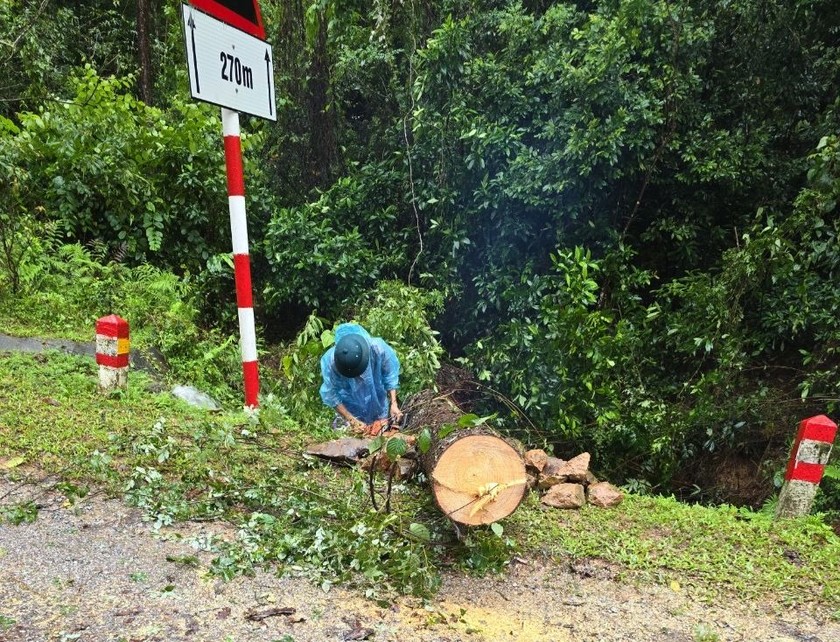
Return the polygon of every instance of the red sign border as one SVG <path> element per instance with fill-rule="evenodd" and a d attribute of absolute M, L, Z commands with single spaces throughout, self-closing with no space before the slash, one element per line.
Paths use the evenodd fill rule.
<path fill-rule="evenodd" d="M 247 20 L 240 15 L 213 0 L 187 0 L 190 5 L 204 12 L 233 27 L 265 41 L 265 32 L 258 1 L 252 0 L 253 2 L 258 23 L 255 24 Z"/>

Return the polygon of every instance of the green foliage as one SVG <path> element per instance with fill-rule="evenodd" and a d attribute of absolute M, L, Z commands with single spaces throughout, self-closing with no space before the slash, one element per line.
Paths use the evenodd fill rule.
<path fill-rule="evenodd" d="M 34 110 L 41 103 L 67 90 L 67 79 L 72 76 L 74 69 L 87 63 L 106 74 L 129 73 L 134 67 L 134 25 L 130 17 L 113 2 L 77 2 L 55 1 L 46 6 L 40 0 L 6 0 L 0 6 L 0 71 L 4 79 L 2 91 L 4 100 L 0 104 L 0 117 L 24 110 Z"/>
<path fill-rule="evenodd" d="M 703 474 L 728 454 L 772 461 L 784 450 L 790 428 L 804 413 L 833 412 L 840 397 L 837 344 L 837 33 L 839 4 L 830 0 L 749 3 L 666 1 L 550 3 L 447 0 L 441 3 L 281 3 L 265 7 L 266 23 L 277 45 L 278 124 L 249 123 L 245 140 L 255 283 L 268 304 L 256 308 L 275 336 L 292 335 L 306 322 L 296 344 L 280 355 L 286 378 L 278 383 L 286 416 L 322 419 L 316 359 L 330 343 L 332 320 L 352 317 L 396 346 L 404 365 L 403 393 L 429 385 L 441 355 L 431 320 L 454 355 L 468 355 L 482 381 L 499 390 L 532 417 L 529 438 L 565 449 L 591 448 L 598 464 L 637 489 L 665 488 L 678 471 L 693 484 L 714 486 Z M 233 327 L 232 306 L 220 305 L 232 277 L 218 125 L 213 109 L 186 103 L 184 67 L 169 63 L 159 83 L 169 89 L 159 109 L 135 100 L 131 18 L 112 3 L 57 3 L 49 13 L 30 0 L 14 0 L 0 6 L 0 70 L 13 93 L 0 107 L 0 313 L 15 331 L 23 329 L 20 295 L 35 304 L 36 323 L 52 333 L 88 336 L 85 328 L 100 308 L 117 308 L 110 285 L 122 286 L 139 341 L 161 347 L 177 373 L 206 388 L 238 380 L 235 338 L 199 329 L 199 310 L 224 327 Z M 170 63 L 183 54 L 176 6 L 155 6 L 154 56 Z M 430 296 L 382 280 L 415 280 L 436 288 Z M 182 274 L 181 280 L 142 266 L 146 263 Z M 61 248 L 68 236 L 92 251 Z"/>
<path fill-rule="evenodd" d="M 296 454 L 312 436 L 309 424 L 294 424 L 274 398 L 267 401 L 259 414 L 221 413 L 210 416 L 184 408 L 165 395 L 149 394 L 140 380 L 121 398 L 102 398 L 96 390 L 95 366 L 87 359 L 53 354 L 0 356 L 0 380 L 9 403 L 0 406 L 0 455 L 10 449 L 73 481 L 73 488 L 105 483 L 110 490 L 124 489 L 152 522 L 162 525 L 180 519 L 227 519 L 237 526 L 237 539 L 226 543 L 204 537 L 194 544 L 217 553 L 212 571 L 227 578 L 267 565 L 312 578 L 327 589 L 339 580 L 362 588 L 368 595 L 385 599 L 396 593 L 428 594 L 439 585 L 441 571 L 454 563 L 479 574 L 502 570 L 514 554 L 551 556 L 560 559 L 596 557 L 619 567 L 622 575 L 661 583 L 676 580 L 699 595 L 721 600 L 732 594 L 757 598 L 771 597 L 790 605 L 806 603 L 837 605 L 840 540 L 817 516 L 775 523 L 770 515 L 727 506 L 715 509 L 682 504 L 671 498 L 627 496 L 621 505 L 608 511 L 589 507 L 579 511 L 545 512 L 533 495 L 502 524 L 469 530 L 463 543 L 456 540 L 448 522 L 431 506 L 431 498 L 423 485 L 395 485 L 391 515 L 368 511 L 365 473 L 306 461 Z M 39 402 L 47 395 L 73 412 L 58 413 L 55 406 Z M 173 563 L 193 564 L 186 558 Z"/>
<path fill-rule="evenodd" d="M 801 173 L 801 156 L 816 139 L 793 125 L 804 108 L 816 120 L 829 99 L 826 61 L 836 50 L 829 32 L 818 25 L 828 2 L 795 9 L 780 3 L 768 11 L 716 2 L 699 8 L 686 2 L 601 3 L 588 10 L 568 4 L 553 5 L 543 12 L 530 12 L 521 5 L 488 3 L 462 19 L 446 19 L 421 52 L 415 89 L 414 150 L 419 203 L 428 226 L 429 270 L 442 276 L 456 269 L 465 288 L 452 318 L 453 335 L 479 338 L 518 311 L 505 306 L 504 292 L 524 276 L 545 274 L 550 268 L 550 252 L 583 244 L 599 255 L 619 236 L 629 236 L 638 252 L 635 264 L 649 264 L 663 277 L 712 264 L 733 239 L 732 228 L 748 226 L 757 203 L 782 202 L 795 196 L 793 177 Z M 772 132 L 786 128 L 797 152 L 779 142 Z M 797 106 L 781 112 L 771 86 Z M 731 50 L 770 52 L 759 62 L 754 56 L 732 57 Z M 810 84 L 807 69 L 824 79 L 824 85 Z M 806 93 L 793 98 L 788 86 L 801 86 Z M 795 69 L 786 63 L 792 55 L 803 63 Z M 755 61 L 746 74 L 740 59 Z M 743 32 L 743 23 L 756 27 Z"/>
<path fill-rule="evenodd" d="M 432 565 L 428 543 L 417 537 L 417 526 L 408 538 L 401 532 L 400 517 L 395 514 L 385 516 L 372 510 L 360 511 L 358 507 L 366 501 L 365 486 L 360 476 L 351 489 L 346 490 L 341 500 L 330 499 L 321 494 L 311 495 L 315 488 L 304 487 L 284 495 L 282 512 L 254 512 L 243 526 L 244 544 L 225 548 L 214 564 L 213 571 L 227 578 L 252 566 L 275 562 L 283 567 L 302 568 L 325 589 L 338 582 L 355 584 L 363 588 L 368 597 L 383 597 L 403 593 L 428 595 L 439 586 L 439 578 Z M 254 493 L 267 493 L 269 489 L 259 488 Z"/>
<path fill-rule="evenodd" d="M 38 507 L 33 501 L 27 501 L 14 504 L 0 506 L 0 523 L 6 522 L 12 525 L 29 524 L 36 521 L 38 514 Z"/>
<path fill-rule="evenodd" d="M 63 478 L 58 489 L 68 495 L 82 496 L 86 484 L 77 483 L 80 476 L 87 473 L 90 466 L 107 479 L 115 463 L 108 451 L 111 444 L 109 434 L 132 434 L 138 425 L 151 425 L 159 415 L 180 424 L 189 424 L 193 418 L 205 414 L 183 404 L 167 393 L 153 395 L 144 390 L 152 382 L 144 372 L 132 372 L 130 385 L 123 395 L 103 396 L 98 389 L 97 366 L 92 358 L 49 352 L 42 354 L 0 354 L 0 382 L 4 390 L 5 401 L 0 407 L 0 456 L 12 455 L 12 461 L 37 461 L 39 466 L 51 472 L 61 473 Z"/>
<path fill-rule="evenodd" d="M 72 338 L 83 341 L 92 340 L 96 319 L 114 312 L 127 319 L 130 325 L 132 344 L 146 350 L 157 349 L 163 357 L 173 379 L 193 384 L 223 399 L 231 398 L 241 386 L 241 366 L 236 339 L 218 330 L 205 330 L 199 324 L 198 295 L 193 281 L 145 264 L 133 268 L 121 263 L 106 262 L 101 246 L 95 253 L 76 244 L 49 248 L 50 242 L 29 235 L 26 242 L 37 250 L 29 252 L 18 265 L 20 292 L 16 295 L 10 289 L 0 289 L 0 300 L 3 304 L 0 315 L 4 328 L 26 334 Z M 0 284 L 4 283 L 2 276 L 9 273 L 0 268 Z"/>
<path fill-rule="evenodd" d="M 265 254 L 276 270 L 267 291 L 274 306 L 303 303 L 329 315 L 391 270 L 418 273 L 447 296 L 446 310 L 436 321 L 449 348 L 467 353 L 480 378 L 512 399 L 535 421 L 528 437 L 566 449 L 592 449 L 600 466 L 640 489 L 665 488 L 678 470 L 702 485 L 716 485 L 704 475 L 726 452 L 753 459 L 781 454 L 788 429 L 803 411 L 831 411 L 837 396 L 832 248 L 837 236 L 831 215 L 837 55 L 835 3 L 820 2 L 764 4 L 640 2 L 582 4 L 447 3 L 436 11 L 376 6 L 369 14 L 352 4 L 337 11 L 330 26 L 335 111 L 348 118 L 342 133 L 350 158 L 361 159 L 308 204 L 288 208 L 273 218 Z M 380 271 L 374 255 L 389 242 L 402 256 Z M 375 83 L 387 99 L 371 106 Z M 811 185 L 797 197 L 810 165 Z M 807 157 L 822 137 L 817 156 Z"/>
<path fill-rule="evenodd" d="M 432 320 L 442 309 L 443 301 L 439 292 L 419 289 L 394 281 L 383 281 L 357 301 L 353 301 L 354 318 L 374 336 L 382 336 L 396 351 L 401 363 L 400 394 L 404 397 L 434 385 L 434 378 L 439 368 L 443 349 L 439 342 L 438 332 L 432 329 Z"/>
<path fill-rule="evenodd" d="M 395 192 L 399 174 L 386 166 L 367 166 L 361 174 L 341 178 L 315 201 L 302 207 L 280 209 L 268 223 L 262 249 L 271 270 L 264 294 L 271 310 L 282 304 L 295 303 L 327 313 L 335 313 L 342 304 L 374 286 L 378 280 L 391 277 L 405 264 L 405 241 L 396 221 Z"/>
<path fill-rule="evenodd" d="M 43 244 L 36 240 L 35 230 L 36 224 L 34 220 L 24 212 L 13 212 L 11 205 L 14 201 L 8 192 L 8 185 L 0 188 L 4 193 L 3 205 L 0 205 L 0 293 L 8 291 L 13 295 L 17 294 L 32 281 L 33 275 L 26 270 L 28 259 L 43 250 Z"/>
<path fill-rule="evenodd" d="M 217 118 L 200 105 L 175 101 L 168 111 L 150 107 L 130 96 L 130 80 L 98 77 L 89 65 L 72 79 L 74 93 L 73 100 L 41 108 L 38 112 L 19 113 L 20 131 L 3 131 L 0 158 L 1 182 L 11 184 L 14 210 L 37 214 L 40 220 L 54 221 L 62 232 L 74 240 L 103 242 L 110 252 L 137 261 L 155 259 L 158 264 L 180 269 L 200 267 L 210 256 L 229 247 L 222 151 Z"/>
<path fill-rule="evenodd" d="M 422 201 L 436 252 L 429 259 L 457 271 L 465 283 L 465 295 L 472 322 L 480 328 L 491 328 L 510 313 L 500 298 L 521 273 L 543 273 L 558 242 L 602 245 L 611 238 L 616 210 L 623 211 L 625 191 L 644 178 L 646 167 L 669 143 L 665 134 L 675 108 L 675 96 L 695 96 L 701 89 L 695 69 L 702 63 L 712 31 L 687 8 L 677 11 L 665 2 L 606 5 L 588 14 L 569 5 L 556 5 L 536 16 L 516 4 L 444 22 L 421 54 L 420 74 L 415 87 L 421 107 L 415 117 L 416 154 L 423 163 Z M 674 58 L 674 37 L 680 38 L 679 57 Z M 459 332 L 469 332 L 471 324 L 461 322 Z M 654 67 L 662 71 L 654 76 L 646 71 Z"/>
<path fill-rule="evenodd" d="M 424 539 L 419 524 L 404 524 L 405 516 L 395 513 L 384 515 L 372 510 L 359 510 L 367 501 L 367 489 L 362 471 L 333 474 L 328 469 L 310 470 L 302 459 L 280 466 L 272 433 L 277 429 L 262 413 L 243 426 L 240 417 L 228 416 L 183 427 L 163 420 L 129 434 L 113 435 L 108 449 L 111 459 L 131 463 L 124 488 L 129 501 L 141 508 L 156 529 L 184 519 L 224 517 L 240 525 L 238 540 L 220 545 L 211 571 L 227 579 L 270 563 L 298 573 L 302 570 L 326 589 L 334 583 L 353 583 L 364 588 L 368 596 L 375 597 L 404 593 L 429 594 L 439 585 L 439 577 L 430 557 L 432 536 L 427 527 Z"/>
<path fill-rule="evenodd" d="M 713 508 L 682 503 L 673 498 L 629 496 L 617 507 L 606 512 L 592 507 L 560 513 L 538 511 L 535 498 L 531 498 L 506 523 L 506 532 L 516 534 L 524 551 L 537 550 L 545 542 L 550 542 L 544 552 L 561 557 L 606 559 L 621 566 L 623 577 L 652 580 L 665 584 L 675 580 L 699 597 L 715 601 L 733 593 L 743 599 L 765 594 L 788 606 L 811 603 L 815 598 L 836 605 L 840 599 L 836 579 L 814 576 L 814 568 L 827 569 L 834 576 L 840 569 L 829 561 L 840 552 L 840 538 L 816 516 L 792 520 L 775 521 L 772 515 L 726 505 Z"/>
<path fill-rule="evenodd" d="M 780 408 L 769 399 L 803 400 L 816 410 L 836 408 L 840 393 L 836 338 L 840 332 L 837 240 L 840 228 L 833 212 L 838 186 L 838 140 L 827 137 L 811 159 L 810 184 L 800 194 L 791 213 L 777 217 L 762 211 L 743 233 L 740 244 L 723 255 L 720 270 L 694 273 L 665 283 L 643 303 L 644 289 L 651 281 L 651 274 L 632 268 L 633 253 L 627 247 L 597 263 L 581 250 L 553 255 L 554 273 L 538 278 L 527 274 L 520 287 L 507 289 L 505 304 L 517 313 L 494 336 L 476 344 L 472 357 L 485 378 L 502 384 L 504 390 L 556 439 L 569 441 L 578 449 L 593 448 L 597 460 L 625 478 L 638 477 L 667 484 L 676 468 L 685 468 L 702 453 L 744 449 L 747 442 L 760 443 L 776 430 L 785 436 L 804 410 Z M 611 285 L 611 307 L 600 306 L 596 293 L 605 286 L 594 281 L 600 275 L 601 283 Z"/>
<path fill-rule="evenodd" d="M 417 437 L 417 447 L 418 451 L 421 455 L 426 454 L 429 450 L 431 446 L 431 434 L 428 428 L 424 427 L 420 432 Z"/>
<path fill-rule="evenodd" d="M 320 318 L 313 313 L 308 319 L 303 329 L 297 336 L 293 345 L 289 346 L 281 358 L 284 378 L 277 381 L 273 394 L 283 397 L 293 415 L 301 418 L 318 417 L 321 421 L 315 421 L 316 425 L 320 423 L 326 424 L 329 420 L 329 413 L 321 403 L 318 391 L 320 384 L 320 357 L 333 342 L 332 330 L 327 330 L 327 320 Z"/>
<path fill-rule="evenodd" d="M 511 290 L 509 295 L 519 310 L 509 323 L 502 325 L 497 336 L 475 343 L 475 359 L 481 370 L 481 378 L 504 383 L 504 389 L 519 406 L 539 419 L 550 415 L 553 419 L 550 429 L 570 437 L 578 437 L 583 433 L 583 423 L 605 404 L 609 404 L 612 396 L 603 372 L 615 365 L 612 344 L 611 315 L 594 309 L 598 286 L 593 277 L 599 268 L 588 253 L 578 248 L 573 252 L 559 252 L 552 257 L 556 272 L 542 277 L 524 276 L 521 286 Z"/>
<path fill-rule="evenodd" d="M 720 636 L 704 624 L 700 624 L 694 627 L 693 638 L 696 642 L 719 642 Z"/>
<path fill-rule="evenodd" d="M 85 498 L 88 494 L 90 489 L 87 486 L 76 484 L 72 482 L 60 481 L 55 485 L 55 489 L 62 493 L 65 497 L 68 504 L 73 505 L 77 499 Z"/>
<path fill-rule="evenodd" d="M 486 529 L 474 529 L 470 531 L 465 540 L 464 547 L 459 553 L 459 564 L 470 572 L 480 576 L 502 572 L 511 558 L 518 550 L 516 541 L 509 537 L 502 536 L 504 530 L 501 524 L 495 523 Z"/>
<path fill-rule="evenodd" d="M 840 524 L 840 466 L 835 462 L 839 462 L 836 450 L 832 459 L 834 463 L 830 462 L 825 468 L 822 479 L 813 506 L 812 512 L 825 515 L 827 521 L 836 525 Z"/>

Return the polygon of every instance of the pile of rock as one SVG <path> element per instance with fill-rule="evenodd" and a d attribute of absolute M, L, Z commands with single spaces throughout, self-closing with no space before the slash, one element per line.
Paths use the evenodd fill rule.
<path fill-rule="evenodd" d="M 543 450 L 536 449 L 526 452 L 524 458 L 531 488 L 542 493 L 541 503 L 555 508 L 574 509 L 580 508 L 586 503 L 600 507 L 611 507 L 619 504 L 624 499 L 621 491 L 608 482 L 598 480 L 589 470 L 590 453 L 583 453 L 567 461 L 547 455 Z"/>

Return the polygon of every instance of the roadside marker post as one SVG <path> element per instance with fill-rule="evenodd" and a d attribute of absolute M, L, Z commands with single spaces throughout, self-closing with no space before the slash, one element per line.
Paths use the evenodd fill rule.
<path fill-rule="evenodd" d="M 234 264 L 234 272 L 240 332 L 240 342 L 246 406 L 258 407 L 259 379 L 254 315 L 246 212 L 239 118 L 237 112 L 222 108 L 222 118 L 230 219 Z"/>
<path fill-rule="evenodd" d="M 198 100 L 220 106 L 227 177 L 228 200 L 233 251 L 236 295 L 240 332 L 240 344 L 246 407 L 257 408 L 259 391 L 258 361 L 252 292 L 239 116 L 241 112 L 276 122 L 272 47 L 264 40 L 265 32 L 257 0 L 190 0 L 189 4 L 182 4 L 182 19 L 191 96 Z"/>
<path fill-rule="evenodd" d="M 825 415 L 819 415 L 803 420 L 800 424 L 791 452 L 775 515 L 777 519 L 805 516 L 809 513 L 832 449 L 832 445 L 837 433 L 837 425 Z"/>
<path fill-rule="evenodd" d="M 95 326 L 96 338 L 96 361 L 99 366 L 99 388 L 104 392 L 109 392 L 118 388 L 126 388 L 129 363 L 129 352 L 130 348 L 129 335 L 129 325 L 126 320 L 113 314 L 98 319 Z"/>

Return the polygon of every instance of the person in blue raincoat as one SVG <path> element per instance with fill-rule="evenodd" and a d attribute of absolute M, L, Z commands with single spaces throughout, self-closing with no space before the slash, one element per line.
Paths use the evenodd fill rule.
<path fill-rule="evenodd" d="M 360 432 L 373 425 L 384 425 L 389 418 L 397 422 L 401 420 L 403 414 L 398 405 L 397 392 L 399 385 L 400 363 L 395 351 L 381 338 L 373 337 L 361 326 L 355 323 L 343 323 L 336 329 L 335 343 L 322 357 L 320 362 L 322 378 L 320 394 L 324 404 L 335 409 L 338 414 L 346 420 L 353 431 Z"/>

